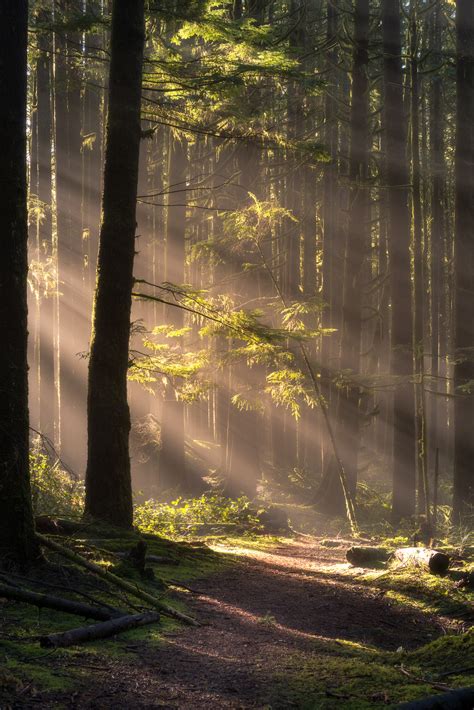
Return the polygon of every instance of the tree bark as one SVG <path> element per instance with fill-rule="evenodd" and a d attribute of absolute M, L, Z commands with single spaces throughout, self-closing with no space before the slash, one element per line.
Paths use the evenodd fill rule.
<path fill-rule="evenodd" d="M 442 333 L 444 304 L 443 303 L 443 258 L 446 222 L 444 212 L 445 185 L 444 132 L 443 121 L 442 78 L 438 69 L 432 80 L 431 96 L 430 129 L 431 169 L 432 190 L 431 197 L 431 294 L 432 322 L 431 339 L 431 366 L 432 388 L 436 394 L 432 397 L 430 412 L 429 435 L 430 453 L 433 467 L 435 466 L 438 450 L 443 448 L 444 430 L 438 424 L 441 420 L 442 410 L 436 393 L 443 391 L 438 379 L 443 370 L 440 366 Z M 441 24 L 442 11 L 439 6 L 434 9 L 433 21 L 432 58 L 434 67 L 439 67 L 442 61 L 441 50 L 441 39 L 442 35 Z"/>
<path fill-rule="evenodd" d="M 4 584 L 0 584 L 0 597 L 31 604 L 40 608 L 47 608 L 80 616 L 86 618 L 102 621 L 106 621 L 111 619 L 115 616 L 119 617 L 125 614 L 117 609 L 115 613 L 110 609 L 101 608 L 59 597 L 53 596 L 13 587 Z"/>
<path fill-rule="evenodd" d="M 27 237 L 26 114 L 27 90 L 27 42 L 28 8 L 27 0 L 4 0 L 0 5 L 0 153 L 0 233 L 2 237 L 2 256 L 0 260 L 0 402 L 0 561 L 6 557 L 16 563 L 27 564 L 39 553 L 34 534 L 29 477 L 29 426 L 28 403 L 27 328 Z"/>
<path fill-rule="evenodd" d="M 37 533 L 36 537 L 42 545 L 56 552 L 80 566 L 90 571 L 107 580 L 109 583 L 122 589 L 139 599 L 146 602 L 161 611 L 162 613 L 182 621 L 191 625 L 197 626 L 199 624 L 191 617 L 167 606 L 164 602 L 150 594 L 135 584 L 119 577 L 106 569 L 84 558 L 80 555 L 72 550 L 59 544 L 43 535 Z"/>
<path fill-rule="evenodd" d="M 161 615 L 157 612 L 147 612 L 141 614 L 124 616 L 97 624 L 82 627 L 63 632 L 48 635 L 40 637 L 40 645 L 44 648 L 62 648 L 113 636 L 131 629 L 158 622 Z"/>
<path fill-rule="evenodd" d="M 37 197 L 44 209 L 42 217 L 36 219 L 37 261 L 46 264 L 49 259 L 52 266 L 55 260 L 52 236 L 52 157 L 51 153 L 52 133 L 52 98 L 51 94 L 52 60 L 52 33 L 40 28 L 38 34 L 38 58 L 36 64 L 36 115 L 37 137 Z M 54 427 L 57 416 L 54 393 L 54 384 L 55 371 L 53 338 L 54 320 L 54 297 L 53 288 L 41 289 L 37 296 L 36 327 L 38 331 L 35 366 L 37 375 L 38 429 L 45 435 L 54 440 Z M 38 23 L 51 22 L 51 10 L 47 8 L 38 13 Z"/>
<path fill-rule="evenodd" d="M 386 548 L 378 547 L 367 547 L 353 546 L 346 551 L 346 558 L 349 563 L 355 566 L 369 566 L 383 562 L 387 562 L 392 554 L 392 551 Z"/>
<path fill-rule="evenodd" d="M 62 456 L 75 468 L 83 469 L 86 444 L 86 362 L 77 354 L 87 350 L 89 332 L 82 279 L 83 257 L 81 213 L 82 191 L 81 85 L 83 77 L 77 67 L 82 59 L 82 43 L 79 33 L 67 30 L 55 32 L 55 159 L 56 181 L 58 277 L 59 281 L 58 294 L 58 345 L 59 363 L 57 377 L 59 388 L 59 405 L 58 440 Z M 76 3 L 71 0 L 58 0 L 56 4 L 56 20 L 66 22 L 77 14 Z"/>
<path fill-rule="evenodd" d="M 174 136 L 170 133 L 167 234 L 166 241 L 166 281 L 178 285 L 184 284 L 185 279 L 186 193 L 187 165 L 188 162 L 186 138 Z M 183 493 L 190 493 L 186 472 L 185 449 L 185 409 L 184 402 L 178 398 L 172 382 L 168 380 L 165 390 L 161 418 L 161 447 L 159 455 L 159 489 L 164 490 L 177 488 Z M 168 305 L 165 309 L 166 323 L 178 330 L 184 328 L 184 311 Z M 171 341 L 182 353 L 183 337 Z"/>
<path fill-rule="evenodd" d="M 473 162 L 474 152 L 474 4 L 469 0 L 457 0 L 456 8 L 457 64 L 457 109 L 455 175 L 455 358 L 454 381 L 455 392 L 454 417 L 455 422 L 453 516 L 455 522 L 460 522 L 474 502 L 474 479 L 473 475 L 474 445 L 472 426 L 474 419 L 474 351 L 474 246 L 473 242 L 474 220 L 474 205 L 473 201 L 474 183 Z"/>
<path fill-rule="evenodd" d="M 348 219 L 348 235 L 346 251 L 346 272 L 343 307 L 343 319 L 341 345 L 341 369 L 349 371 L 349 377 L 360 374 L 361 357 L 363 268 L 369 245 L 369 194 L 368 187 L 369 129 L 368 118 L 369 108 L 368 57 L 369 37 L 369 0 L 357 0 L 355 7 L 354 49 L 352 77 L 351 126 L 351 138 L 349 162 L 350 194 L 350 203 Z M 339 416 L 342 435 L 342 454 L 348 482 L 351 492 L 355 495 L 360 431 L 360 405 L 361 391 L 357 382 L 350 382 L 340 396 L 340 407 Z"/>
<path fill-rule="evenodd" d="M 392 320 L 391 329 L 391 372 L 395 379 L 393 426 L 394 431 L 393 444 L 394 453 L 393 472 L 392 517 L 395 523 L 414 514 L 415 508 L 415 443 L 412 338 L 412 305 L 410 251 L 410 219 L 408 199 L 409 179 L 406 154 L 407 126 L 403 94 L 403 76 L 401 54 L 400 0 L 382 0 L 382 23 L 383 35 L 385 103 L 384 126 L 386 134 L 386 181 L 388 194 L 389 252 Z"/>
<path fill-rule="evenodd" d="M 432 549 L 421 547 L 413 547 L 411 548 L 400 548 L 394 552 L 394 558 L 401 563 L 405 565 L 414 565 L 428 568 L 431 573 L 436 574 L 444 574 L 448 569 L 450 562 L 449 556 L 444 553 Z"/>
<path fill-rule="evenodd" d="M 423 252 L 423 236 L 421 184 L 420 137 L 419 105 L 420 99 L 418 61 L 418 21 L 416 5 L 411 0 L 410 9 L 410 63 L 411 85 L 411 143 L 412 165 L 412 208 L 413 230 L 413 270 L 414 286 L 413 339 L 414 368 L 416 377 L 415 392 L 416 459 L 417 471 L 418 513 L 430 517 L 427 462 L 427 445 L 424 370 L 424 275 Z"/>
<path fill-rule="evenodd" d="M 140 117 L 142 69 L 144 45 L 144 1 L 114 0 L 112 19 L 111 56 L 103 202 L 103 219 L 101 227 L 89 373 L 88 408 L 88 458 L 86 474 L 86 515 L 124 527 L 131 527 L 133 518 L 129 449 L 130 415 L 127 399 L 127 376 L 129 356 L 130 321 L 135 241 L 139 151 L 141 132 Z"/>

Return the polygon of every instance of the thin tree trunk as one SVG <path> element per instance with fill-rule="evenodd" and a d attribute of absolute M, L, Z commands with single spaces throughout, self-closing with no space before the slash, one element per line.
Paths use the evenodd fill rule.
<path fill-rule="evenodd" d="M 187 146 L 186 139 L 170 135 L 168 204 L 166 255 L 166 281 L 178 285 L 183 284 L 185 280 L 185 246 L 186 212 Z M 161 419 L 161 448 L 159 458 L 159 489 L 179 488 L 182 493 L 188 492 L 185 457 L 184 418 L 184 402 L 178 398 L 171 381 L 166 384 Z M 179 331 L 184 327 L 184 310 L 167 306 L 165 313 L 166 323 Z M 183 337 L 172 342 L 182 351 Z"/>
<path fill-rule="evenodd" d="M 81 76 L 77 67 L 78 56 L 82 51 L 80 37 L 77 33 L 66 31 L 56 33 L 55 70 L 55 148 L 59 297 L 59 372 L 60 402 L 59 423 L 61 452 L 63 457 L 75 467 L 80 469 L 84 464 L 83 452 L 85 448 L 86 415 L 85 361 L 77 355 L 86 350 L 89 334 L 85 316 L 82 277 L 83 266 L 81 210 L 82 192 L 81 117 Z M 57 0 L 58 21 L 67 21 L 77 10 L 72 0 Z"/>
<path fill-rule="evenodd" d="M 38 198 L 45 206 L 43 219 L 37 223 L 39 250 L 39 259 L 46 264 L 50 261 L 51 267 L 47 266 L 48 270 L 53 268 L 54 260 L 52 237 L 52 174 L 51 151 L 52 133 L 51 86 L 52 64 L 51 59 L 52 39 L 50 34 L 42 30 L 39 36 L 39 55 L 37 63 L 37 126 L 38 148 Z M 39 333 L 39 360 L 38 395 L 40 408 L 39 427 L 42 433 L 53 439 L 54 433 L 55 409 L 54 404 L 54 352 L 53 339 L 54 317 L 54 293 L 49 286 L 41 295 L 38 323 Z M 52 13 L 44 11 L 40 17 L 42 21 L 50 21 Z"/>
<path fill-rule="evenodd" d="M 453 518 L 458 523 L 474 503 L 474 481 L 472 471 L 474 456 L 474 440 L 472 429 L 474 418 L 474 355 L 473 351 L 474 337 L 474 249 L 473 242 L 474 220 L 474 206 L 473 202 L 474 182 L 473 162 L 474 154 L 474 5 L 471 0 L 456 0 L 457 73 L 457 107 L 455 181 L 456 200 L 455 213 L 455 348 L 456 354 L 454 376 L 455 395 L 454 414 L 455 425 L 454 464 Z"/>
<path fill-rule="evenodd" d="M 349 377 L 359 375 L 361 363 L 362 307 L 363 267 L 369 244 L 369 194 L 367 181 L 368 171 L 369 127 L 368 123 L 369 101 L 368 67 L 369 25 L 369 0 L 357 0 L 355 10 L 354 51 L 352 75 L 351 138 L 349 164 L 351 189 L 348 222 L 348 236 L 346 252 L 346 279 L 343 309 L 343 323 L 341 343 L 341 368 L 350 372 Z M 349 486 L 354 495 L 356 486 L 360 428 L 360 386 L 355 382 L 350 382 L 340 397 L 340 422 L 342 434 L 342 455 Z"/>
<path fill-rule="evenodd" d="M 421 198 L 421 180 L 419 106 L 420 100 L 418 66 L 418 39 L 417 16 L 414 0 L 411 0 L 410 11 L 410 61 L 411 83 L 411 142 L 412 164 L 412 210 L 413 228 L 414 302 L 413 347 L 415 376 L 416 374 L 415 395 L 416 455 L 417 471 L 418 513 L 425 513 L 429 519 L 429 501 L 427 459 L 427 447 L 424 369 L 424 276 L 423 253 L 423 232 Z"/>
<path fill-rule="evenodd" d="M 445 188 L 445 174 L 443 124 L 442 79 L 438 70 L 433 79 L 431 94 L 430 129 L 431 164 L 432 189 L 431 200 L 431 296 L 432 318 L 431 343 L 431 366 L 432 388 L 435 393 L 443 391 L 439 384 L 439 377 L 442 372 L 440 365 L 442 328 L 443 298 L 443 271 L 442 266 L 445 235 L 444 198 Z M 442 449 L 441 427 L 439 432 L 439 415 L 443 412 L 436 393 L 431 402 L 430 441 L 431 458 L 434 464 L 437 449 Z M 433 44 L 432 49 L 434 66 L 438 68 L 441 63 L 441 9 L 438 5 L 434 11 Z"/>
<path fill-rule="evenodd" d="M 410 248 L 410 219 L 408 199 L 409 179 L 406 153 L 407 135 L 407 125 L 403 95 L 403 76 L 401 56 L 401 29 L 399 0 L 382 0 L 382 14 L 385 104 L 384 123 L 386 134 L 386 180 L 388 195 L 389 251 L 392 318 L 391 341 L 391 371 L 396 383 L 393 420 L 394 442 L 392 515 L 395 522 L 412 515 L 415 509 L 415 441 L 412 342 L 412 314 Z"/>

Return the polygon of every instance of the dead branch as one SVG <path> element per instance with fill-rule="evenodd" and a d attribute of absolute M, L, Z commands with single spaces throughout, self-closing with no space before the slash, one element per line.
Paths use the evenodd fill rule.
<path fill-rule="evenodd" d="M 59 633 L 52 634 L 40 637 L 40 645 L 44 648 L 53 648 L 66 647 L 96 640 L 110 637 L 115 635 L 137 627 L 158 622 L 161 615 L 157 612 L 148 612 L 136 615 L 129 615 L 92 625 L 78 628 Z"/>

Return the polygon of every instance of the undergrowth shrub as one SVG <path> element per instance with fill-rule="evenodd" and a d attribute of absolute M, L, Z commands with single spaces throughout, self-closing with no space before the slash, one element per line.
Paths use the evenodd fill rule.
<path fill-rule="evenodd" d="M 384 524 L 390 520 L 390 494 L 383 490 L 377 489 L 376 487 L 360 480 L 357 484 L 357 506 L 359 517 L 359 522 L 363 525 Z"/>
<path fill-rule="evenodd" d="M 51 457 L 43 449 L 40 442 L 34 442 L 30 452 L 30 471 L 33 508 L 35 515 L 54 515 L 72 518 L 79 517 L 82 513 L 84 498 L 84 485 L 82 481 L 76 480 L 67 472 L 62 469 L 59 460 L 52 461 Z"/>
<path fill-rule="evenodd" d="M 151 499 L 135 506 L 134 524 L 143 532 L 156 533 L 171 537 L 195 534 L 199 527 L 204 524 L 221 524 L 230 523 L 254 526 L 258 524 L 255 510 L 251 506 L 251 501 L 244 496 L 235 500 L 213 493 L 206 493 L 198 498 L 188 499 L 179 498 L 168 503 L 162 503 Z"/>

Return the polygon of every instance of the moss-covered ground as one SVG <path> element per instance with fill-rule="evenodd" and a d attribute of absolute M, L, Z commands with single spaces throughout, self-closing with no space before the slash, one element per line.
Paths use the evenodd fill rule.
<path fill-rule="evenodd" d="M 443 637 L 415 651 L 382 652 L 372 648 L 344 641 L 317 643 L 312 654 L 293 654 L 289 656 L 287 669 L 274 677 L 274 690 L 271 702 L 271 708 L 297 707 L 306 710 L 343 707 L 359 710 L 370 708 L 395 707 L 399 703 L 435 694 L 444 687 L 460 687 L 474 685 L 474 633 L 469 632 L 461 635 Z"/>
<path fill-rule="evenodd" d="M 176 542 L 152 535 L 145 536 L 101 527 L 91 527 L 71 538 L 55 537 L 56 541 L 126 580 L 134 582 L 147 592 L 162 599 L 173 608 L 184 610 L 186 605 L 167 593 L 182 584 L 191 585 L 193 579 L 206 577 L 230 564 L 230 558 L 219 555 L 203 542 Z M 77 661 L 85 655 L 83 647 L 46 651 L 39 646 L 39 637 L 46 634 L 63 631 L 90 623 L 79 617 L 53 610 L 0 599 L 0 706 L 14 697 L 18 699 L 34 690 L 71 691 L 82 684 L 88 671 Z M 6 575 L 8 579 L 21 586 L 36 591 L 87 603 L 105 603 L 115 607 L 137 613 L 143 609 L 141 602 L 119 589 L 106 583 L 95 575 L 72 564 L 55 553 L 47 550 L 45 563 L 28 572 L 27 577 L 19 573 Z M 144 641 L 151 644 L 161 643 L 164 634 L 178 627 L 177 622 L 163 615 L 159 624 L 129 631 L 116 638 L 87 644 L 86 655 L 100 665 L 101 659 L 126 656 L 131 641 Z M 176 564 L 147 564 L 153 569 L 155 580 L 143 579 L 130 563 L 115 554 L 127 552 L 143 539 L 147 542 L 147 554 L 172 559 Z M 54 658 L 54 665 L 48 662 Z"/>
<path fill-rule="evenodd" d="M 266 708 L 373 708 L 396 707 L 397 703 L 433 694 L 447 688 L 474 685 L 474 632 L 468 628 L 474 615 L 474 595 L 472 591 L 457 589 L 456 579 L 435 577 L 416 569 L 358 570 L 353 580 L 356 585 L 392 605 L 413 609 L 433 620 L 434 635 L 441 633 L 437 620 L 451 620 L 453 626 L 443 625 L 447 634 L 414 650 L 405 650 L 403 642 L 403 627 L 393 631 L 400 640 L 398 650 L 388 651 L 362 641 L 312 634 L 304 648 L 289 644 L 276 661 L 270 657 L 255 657 L 264 673 Z M 81 618 L 0 599 L 0 706 L 29 707 L 36 693 L 45 699 L 41 707 L 68 707 L 65 697 L 72 698 L 96 680 L 97 673 L 115 663 L 122 669 L 147 647 L 146 656 L 162 647 L 167 635 L 178 631 L 179 624 L 163 616 L 160 624 L 134 630 L 113 639 L 68 649 L 47 651 L 39 647 L 38 637 L 46 633 L 68 629 L 85 623 Z M 142 579 L 136 570 L 117 553 L 127 552 L 140 538 L 139 533 L 119 534 L 112 530 L 91 527 L 69 538 L 57 537 L 58 541 L 70 547 L 89 559 L 136 583 L 157 596 L 166 595 L 166 602 L 187 611 L 187 600 L 193 598 L 193 586 L 219 573 L 233 575 L 250 554 L 257 565 L 261 553 L 267 581 L 271 572 L 269 556 L 283 541 L 275 536 L 250 534 L 240 537 L 213 536 L 181 542 L 150 535 L 145 536 L 148 554 L 174 559 L 175 564 L 153 564 L 155 579 Z M 122 608 L 140 610 L 141 603 L 51 552 L 47 552 L 47 565 L 28 573 L 29 582 L 18 575 L 17 583 L 30 588 L 88 602 L 86 596 Z M 323 564 L 317 571 L 319 588 L 327 582 L 329 590 L 343 576 L 345 584 L 353 584 L 349 569 L 342 572 L 340 563 L 333 567 Z M 328 538 L 307 542 L 316 561 L 319 550 L 343 559 L 344 546 Z M 270 610 L 258 618 L 257 633 L 268 628 L 278 636 L 278 621 Z M 281 579 L 282 561 L 277 560 L 274 582 L 277 595 Z M 311 586 L 311 575 L 303 578 L 306 590 Z M 167 589 L 180 589 L 179 596 L 167 593 Z M 289 571 L 290 577 L 296 575 L 296 568 Z M 287 643 L 283 633 L 280 644 Z"/>

